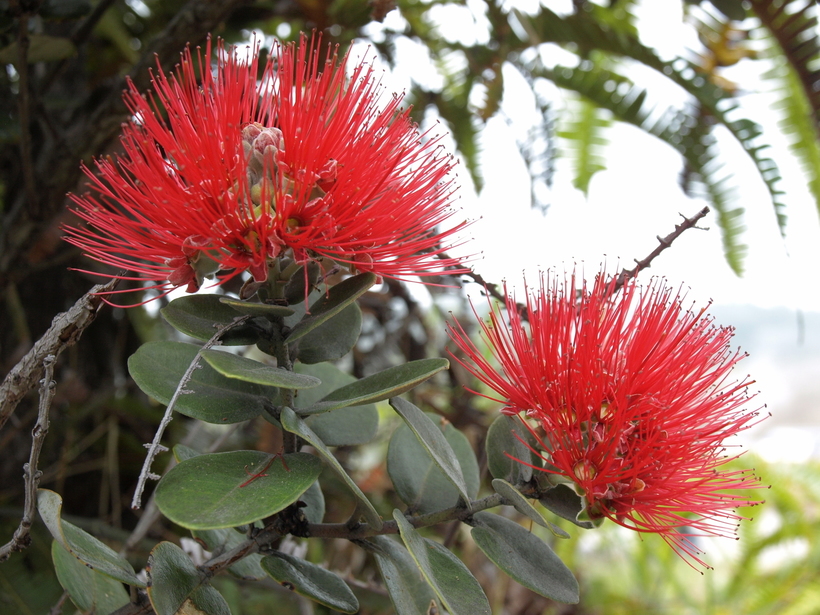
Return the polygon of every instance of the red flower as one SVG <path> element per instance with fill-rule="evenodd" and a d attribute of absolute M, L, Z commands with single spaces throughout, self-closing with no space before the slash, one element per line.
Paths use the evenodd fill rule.
<path fill-rule="evenodd" d="M 456 258 L 438 258 L 463 222 L 441 232 L 435 229 L 451 218 L 452 158 L 442 152 L 437 140 L 421 135 L 396 96 L 381 105 L 381 88 L 372 66 L 357 62 L 346 79 L 349 55 L 340 59 L 330 48 L 323 60 L 314 41 L 303 38 L 300 45 L 276 46 L 260 75 L 258 45 L 247 60 L 218 43 L 215 68 L 211 66 L 211 45 L 194 60 L 188 48 L 174 74 L 153 77 L 154 93 L 142 96 L 131 83 L 124 99 L 134 119 L 122 128 L 123 155 L 96 161 L 97 174 L 86 168 L 93 191 L 89 194 L 71 197 L 89 228 L 66 228 L 67 240 L 98 261 L 137 272 L 139 279 L 168 281 L 157 286 L 166 290 L 183 285 L 196 291 L 205 275 L 224 270 L 223 280 L 247 270 L 260 282 L 267 279 L 268 264 L 288 250 L 298 262 L 325 257 L 360 270 L 393 277 L 435 275 L 447 268 L 465 271 Z"/>
<path fill-rule="evenodd" d="M 600 273 L 591 289 L 585 285 L 576 297 L 574 274 L 569 280 L 545 282 L 542 274 L 539 288 L 525 290 L 529 325 L 525 325 L 513 296 L 506 296 L 507 323 L 498 308 L 491 310 L 489 323 L 481 322 L 482 336 L 501 369 L 496 369 L 458 324 L 450 328 L 450 337 L 469 360 L 455 359 L 498 394 L 507 414 L 525 413 L 541 430 L 543 471 L 561 475 L 574 482 L 586 499 L 586 512 L 591 519 L 608 518 L 629 529 L 660 534 L 685 560 L 705 566 L 691 537 L 710 535 L 733 536 L 739 519 L 735 508 L 755 504 L 733 491 L 760 487 L 751 471 L 719 471 L 728 460 L 724 440 L 752 425 L 758 413 L 745 411 L 747 382 L 732 381 L 730 371 L 744 355 L 729 348 L 733 330 L 714 326 L 709 316 L 683 308 L 682 299 L 657 279 L 645 290 L 628 281 L 620 291 Z"/>

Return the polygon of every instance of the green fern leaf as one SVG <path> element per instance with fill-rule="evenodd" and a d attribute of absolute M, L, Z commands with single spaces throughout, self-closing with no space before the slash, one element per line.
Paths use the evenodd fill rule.
<path fill-rule="evenodd" d="M 573 163 L 574 172 L 573 185 L 587 196 L 591 179 L 594 174 L 606 168 L 603 151 L 608 142 L 603 135 L 603 130 L 611 124 L 610 120 L 604 116 L 599 107 L 588 100 L 580 98 L 570 101 L 564 116 L 569 118 L 558 131 L 557 135 L 566 141 L 566 153 Z"/>

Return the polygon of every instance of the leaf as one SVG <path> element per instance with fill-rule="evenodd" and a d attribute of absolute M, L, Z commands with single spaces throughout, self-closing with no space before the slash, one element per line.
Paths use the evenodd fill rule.
<path fill-rule="evenodd" d="M 220 424 L 235 423 L 254 418 L 265 411 L 278 394 L 278 389 L 245 382 L 223 376 L 202 360 L 200 369 L 195 369 L 186 389 L 194 393 L 179 396 L 175 408 L 180 413 L 206 422 Z M 178 342 L 161 341 L 145 343 L 128 360 L 129 373 L 141 390 L 161 403 L 168 404 L 185 372 L 200 350 L 199 346 Z"/>
<path fill-rule="evenodd" d="M 522 424 L 519 418 L 501 414 L 493 422 L 488 429 L 485 446 L 487 455 L 488 467 L 492 476 L 506 480 L 515 485 L 519 485 L 529 482 L 534 472 L 530 465 L 539 465 L 540 459 L 527 445 L 534 449 L 536 444 L 535 440 L 529 432 Z"/>
<path fill-rule="evenodd" d="M 126 584 L 141 587 L 146 587 L 144 583 L 137 578 L 132 566 L 122 557 L 105 544 L 74 525 L 61 519 L 62 498 L 55 492 L 39 488 L 37 504 L 40 515 L 53 538 L 72 555 L 90 568 Z"/>
<path fill-rule="evenodd" d="M 427 582 L 407 550 L 389 537 L 385 536 L 375 536 L 368 539 L 363 546 L 374 555 L 381 575 L 396 610 L 397 615 L 428 615 L 431 602 L 435 602 L 435 594 Z"/>
<path fill-rule="evenodd" d="M 313 329 L 298 340 L 296 356 L 301 363 L 312 364 L 338 360 L 349 352 L 356 343 L 361 333 L 362 321 L 362 311 L 356 303 L 352 303 L 331 319 Z"/>
<path fill-rule="evenodd" d="M 323 492 L 317 479 L 300 497 L 299 500 L 306 505 L 301 509 L 306 518 L 309 523 L 322 523 L 325 512 L 325 501 Z"/>
<path fill-rule="evenodd" d="M 293 314 L 294 310 L 292 308 L 285 306 L 245 301 L 224 296 L 219 297 L 219 303 L 230 307 L 236 312 L 242 315 L 262 316 L 268 318 L 284 318 Z"/>
<path fill-rule="evenodd" d="M 576 494 L 574 490 L 565 484 L 559 484 L 540 496 L 539 502 L 546 508 L 560 517 L 570 521 L 576 525 L 585 529 L 591 529 L 596 526 L 590 521 L 578 521 L 578 515 L 582 512 L 584 507 L 582 498 Z"/>
<path fill-rule="evenodd" d="M 313 446 L 325 462 L 339 477 L 345 483 L 355 496 L 368 524 L 376 530 L 380 530 L 383 524 L 380 516 L 374 507 L 361 490 L 345 471 L 333 455 L 318 437 L 291 408 L 283 407 L 280 416 L 280 421 L 283 429 L 297 435 Z"/>
<path fill-rule="evenodd" d="M 225 600 L 217 590 L 208 584 L 206 576 L 197 569 L 182 549 L 169 542 L 161 542 L 151 551 L 146 569 L 149 578 L 148 595 L 151 604 L 157 615 L 231 615 L 230 609 Z"/>
<path fill-rule="evenodd" d="M 390 404 L 402 418 L 436 465 L 453 484 L 458 491 L 465 505 L 469 508 L 470 504 L 470 497 L 459 462 L 452 448 L 436 424 L 414 405 L 399 397 L 390 398 Z"/>
<path fill-rule="evenodd" d="M 261 564 L 263 569 L 275 580 L 286 588 L 332 609 L 345 613 L 356 613 L 359 609 L 359 603 L 354 594 L 343 580 L 335 574 L 307 561 L 278 552 L 264 558 Z"/>
<path fill-rule="evenodd" d="M 570 535 L 560 528 L 546 520 L 530 503 L 528 500 L 509 483 L 501 479 L 494 479 L 492 483 L 494 490 L 506 500 L 508 504 L 512 506 L 520 513 L 543 527 L 547 528 L 556 536 L 562 538 L 570 538 Z"/>
<path fill-rule="evenodd" d="M 563 124 L 558 132 L 558 136 L 567 141 L 567 157 L 572 161 L 574 169 L 573 186 L 588 197 L 589 185 L 594 174 L 606 169 L 604 151 L 607 141 L 602 135 L 603 130 L 611 124 L 610 120 L 603 116 L 599 107 L 584 99 L 577 99 L 568 102 L 569 111 L 562 115 Z"/>
<path fill-rule="evenodd" d="M 309 416 L 304 420 L 310 428 L 322 441 L 327 446 L 347 446 L 363 444 L 372 440 L 377 433 L 379 421 L 378 410 L 374 404 L 346 407 L 319 414 Z M 311 389 L 299 391 L 295 401 L 295 409 L 297 413 L 301 407 L 308 407 L 335 389 L 357 381 L 354 377 L 340 370 L 331 364 L 325 363 L 314 365 L 305 365 L 297 363 L 294 368 L 297 372 L 317 377 L 323 384 Z"/>
<path fill-rule="evenodd" d="M 258 361 L 238 356 L 228 352 L 213 350 L 203 350 L 202 356 L 208 364 L 225 377 L 266 386 L 293 389 L 305 389 L 317 386 L 322 382 L 317 378 L 300 374 L 280 368 L 268 366 Z"/>
<path fill-rule="evenodd" d="M 191 533 L 197 540 L 202 542 L 207 550 L 214 556 L 218 556 L 233 549 L 247 540 L 247 534 L 231 528 L 220 528 L 205 530 L 195 530 Z M 229 567 L 228 571 L 237 577 L 247 580 L 259 580 L 267 577 L 265 572 L 259 564 L 263 556 L 257 553 L 253 553 L 245 556 Z"/>
<path fill-rule="evenodd" d="M 473 527 L 471 534 L 477 546 L 500 568 L 520 584 L 541 595 L 560 602 L 574 604 L 579 602 L 579 586 L 571 572 L 546 543 L 516 523 L 498 515 L 486 512 L 479 512 L 472 516 Z"/>
<path fill-rule="evenodd" d="M 453 615 L 491 615 L 489 603 L 480 585 L 463 563 L 447 549 L 438 543 L 422 537 L 397 508 L 392 514 L 398 525 L 401 538 L 422 574 L 446 609 Z"/>
<path fill-rule="evenodd" d="M 193 338 L 204 341 L 210 340 L 217 331 L 217 326 L 224 326 L 230 324 L 240 316 L 239 312 L 220 301 L 225 298 L 218 295 L 192 295 L 178 298 L 172 301 L 160 311 L 164 319 L 177 330 Z M 226 332 L 220 339 L 223 345 L 248 345 L 256 343 L 260 338 L 260 331 L 248 322 Z"/>
<path fill-rule="evenodd" d="M 320 297 L 310 308 L 310 313 L 293 327 L 292 331 L 286 338 L 286 342 L 291 343 L 299 339 L 343 310 L 375 284 L 377 278 L 374 273 L 366 272 L 349 278 L 334 286 L 325 294 Z"/>
<path fill-rule="evenodd" d="M 173 454 L 176 461 L 179 462 L 201 455 L 199 452 L 191 448 L 181 444 L 176 444 L 172 450 Z"/>
<path fill-rule="evenodd" d="M 233 451 L 223 453 L 205 454 L 183 461 L 169 471 L 160 481 L 155 491 L 156 503 L 162 513 L 172 521 L 188 529 L 215 529 L 249 524 L 278 512 L 296 501 L 320 475 L 322 465 L 318 458 L 306 453 L 295 453 L 282 456 L 253 451 Z"/>
<path fill-rule="evenodd" d="M 402 423 L 395 431 L 389 443 L 387 458 L 387 469 L 399 497 L 414 510 L 424 513 L 436 511 L 454 506 L 458 503 L 460 495 L 454 485 L 435 464 L 427 451 L 420 443 L 409 427 Z M 466 484 L 468 497 L 476 498 L 480 482 L 478 464 L 471 446 L 466 437 L 448 422 L 432 414 L 433 419 L 439 419 L 439 428 L 457 457 Z"/>
<path fill-rule="evenodd" d="M 56 574 L 62 587 L 67 591 L 71 599 L 78 608 L 83 611 L 90 611 L 102 615 L 110 613 L 130 602 L 129 596 L 120 582 L 108 576 L 99 573 L 88 567 L 74 556 L 55 540 L 52 544 L 52 557 Z"/>
<path fill-rule="evenodd" d="M 29 34 L 29 45 L 26 58 L 28 64 L 61 60 L 74 56 L 76 52 L 76 48 L 69 38 L 51 36 L 44 34 Z M 0 50 L 0 64 L 8 64 L 19 65 L 19 44 L 15 41 Z"/>
<path fill-rule="evenodd" d="M 432 358 L 413 361 L 387 369 L 335 390 L 313 406 L 301 409 L 300 414 L 313 414 L 350 406 L 376 402 L 394 397 L 413 388 L 436 373 L 449 367 L 449 362 L 442 358 Z"/>

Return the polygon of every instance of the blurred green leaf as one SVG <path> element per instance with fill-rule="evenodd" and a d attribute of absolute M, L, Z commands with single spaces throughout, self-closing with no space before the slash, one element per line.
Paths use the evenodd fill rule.
<path fill-rule="evenodd" d="M 157 615 L 231 615 L 231 611 L 224 599 L 218 591 L 207 583 L 206 575 L 198 570 L 184 551 L 174 544 L 167 542 L 161 542 L 152 550 L 148 560 L 147 571 L 150 580 L 147 591 L 151 604 Z"/>
<path fill-rule="evenodd" d="M 52 544 L 52 556 L 55 569 L 59 581 L 77 607 L 84 612 L 91 612 L 101 615 L 106 615 L 129 603 L 130 599 L 121 582 L 103 574 L 98 573 L 75 557 L 55 540 Z"/>
<path fill-rule="evenodd" d="M 217 529 L 202 529 L 192 531 L 192 535 L 199 541 L 203 542 L 207 550 L 216 557 L 247 541 L 247 533 L 238 531 L 232 528 L 221 528 Z M 242 558 L 228 568 L 229 572 L 237 577 L 247 580 L 260 580 L 267 576 L 265 572 L 260 565 L 263 556 L 257 553 L 253 553 Z"/>
<path fill-rule="evenodd" d="M 519 485 L 529 482 L 533 474 L 533 466 L 540 466 L 540 458 L 533 452 L 536 442 L 530 433 L 521 423 L 519 418 L 501 414 L 493 422 L 488 429 L 486 439 L 486 450 L 489 470 L 493 477 L 503 479 L 515 485 Z"/>
<path fill-rule="evenodd" d="M 76 49 L 73 43 L 67 38 L 57 37 L 44 34 L 29 34 L 29 45 L 26 58 L 28 64 L 56 61 L 71 57 L 76 54 Z M 19 65 L 19 56 L 18 45 L 16 41 L 0 50 L 0 64 L 6 64 Z"/>

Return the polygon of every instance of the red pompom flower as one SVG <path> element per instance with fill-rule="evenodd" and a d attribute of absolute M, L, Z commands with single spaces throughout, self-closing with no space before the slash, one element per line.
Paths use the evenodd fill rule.
<path fill-rule="evenodd" d="M 459 324 L 450 327 L 449 335 L 467 359 L 455 358 L 500 396 L 490 398 L 505 404 L 505 414 L 525 413 L 530 430 L 540 441 L 543 471 L 569 478 L 585 498 L 587 515 L 592 519 L 608 518 L 625 527 L 642 532 L 659 533 L 685 560 L 705 566 L 691 536 L 733 536 L 740 518 L 735 508 L 756 504 L 737 491 L 761 486 L 750 471 L 721 471 L 717 468 L 736 456 L 726 455 L 725 439 L 751 426 L 759 413 L 745 410 L 749 381 L 733 381 L 731 369 L 744 355 L 729 348 L 733 330 L 714 326 L 710 316 L 683 308 L 682 298 L 656 279 L 647 290 L 629 281 L 619 290 L 600 273 L 591 288 L 586 286 L 576 295 L 574 274 L 570 279 L 545 281 L 543 274 L 538 288 L 526 290 L 526 312 L 530 324 L 525 324 L 513 296 L 506 295 L 507 322 L 498 308 L 491 310 L 489 322 L 481 322 L 481 335 L 501 369 L 496 368 L 472 342 Z"/>
<path fill-rule="evenodd" d="M 324 257 L 358 270 L 393 277 L 437 275 L 449 268 L 456 273 L 465 271 L 457 259 L 438 257 L 465 223 L 453 223 L 446 231 L 436 229 L 452 217 L 452 160 L 435 140 L 421 135 L 396 96 L 382 104 L 382 91 L 372 65 L 357 63 L 346 77 L 350 57 L 339 58 L 330 47 L 324 55 L 303 37 L 299 45 L 277 46 L 260 72 L 258 44 L 247 57 L 218 43 L 213 67 L 210 40 L 204 56 L 185 51 L 174 74 L 153 76 L 154 92 L 143 97 L 131 83 L 124 99 L 133 117 L 121 134 L 123 153 L 116 158 L 96 161 L 96 173 L 85 168 L 93 191 L 82 196 L 72 195 L 77 213 L 89 226 L 66 228 L 67 240 L 98 261 L 135 272 L 143 280 L 166 281 L 156 287 L 165 290 L 187 285 L 189 292 L 198 289 L 204 276 L 223 270 L 223 280 L 248 270 L 257 282 L 266 281 L 269 264 L 285 252 L 299 263 Z"/>

